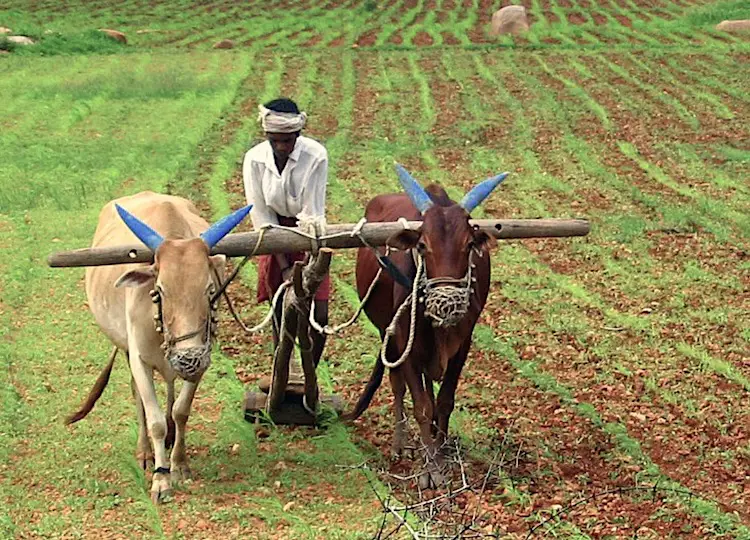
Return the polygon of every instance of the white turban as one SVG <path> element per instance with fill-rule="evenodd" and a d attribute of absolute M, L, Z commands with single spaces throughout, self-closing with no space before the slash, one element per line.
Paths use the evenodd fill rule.
<path fill-rule="evenodd" d="M 301 112 L 298 114 L 273 111 L 268 109 L 264 105 L 259 105 L 259 119 L 265 132 L 278 133 L 294 133 L 302 130 L 306 122 L 307 116 L 307 112 Z"/>

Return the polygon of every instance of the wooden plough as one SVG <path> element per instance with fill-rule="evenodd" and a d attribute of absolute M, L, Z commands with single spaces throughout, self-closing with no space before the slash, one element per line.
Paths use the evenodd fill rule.
<path fill-rule="evenodd" d="M 255 255 L 306 251 L 312 254 L 307 264 L 295 262 L 292 283 L 283 293 L 283 312 L 278 346 L 274 353 L 271 377 L 260 380 L 260 392 L 248 391 L 244 403 L 245 418 L 258 422 L 265 412 L 272 421 L 278 424 L 311 425 L 316 423 L 320 403 L 330 406 L 339 414 L 344 407 L 338 396 L 319 396 L 316 372 L 311 353 L 309 314 L 315 292 L 328 272 L 333 250 L 384 246 L 388 238 L 406 228 L 418 228 L 422 222 L 396 222 L 328 225 L 325 235 L 313 239 L 299 228 L 272 228 L 257 232 L 229 234 L 212 249 L 212 254 L 223 254 L 229 257 L 247 257 Z M 498 239 L 511 239 L 586 236 L 590 230 L 589 221 L 580 219 L 498 219 L 494 220 L 471 220 L 472 224 Z M 153 252 L 141 243 L 108 248 L 87 248 L 54 253 L 47 258 L 50 267 L 79 267 L 153 262 Z M 296 342 L 300 346 L 301 366 L 292 360 Z"/>

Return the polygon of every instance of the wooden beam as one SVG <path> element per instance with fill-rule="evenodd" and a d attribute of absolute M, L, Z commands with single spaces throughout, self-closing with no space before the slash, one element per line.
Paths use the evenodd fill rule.
<path fill-rule="evenodd" d="M 509 239 L 586 236 L 591 230 L 588 220 L 576 219 L 495 219 L 489 220 L 471 220 L 472 224 L 498 239 Z M 142 244 L 133 244 L 103 248 L 87 248 L 53 253 L 47 258 L 50 267 L 78 267 L 153 262 L 153 252 Z M 311 250 L 311 240 L 288 230 L 267 229 L 255 254 L 288 253 Z M 259 238 L 259 232 L 229 234 L 212 249 L 212 254 L 222 254 L 232 257 L 242 257 L 252 254 Z M 404 229 L 400 222 L 374 222 L 365 224 L 361 232 L 366 241 L 372 246 L 383 246 L 389 237 Z M 337 249 L 347 249 L 363 247 L 362 241 L 357 236 L 343 235 L 326 241 L 321 246 Z M 350 232 L 355 224 L 337 224 L 327 226 L 326 234 L 330 235 Z M 418 221 L 410 221 L 407 226 L 416 230 L 422 223 Z"/>

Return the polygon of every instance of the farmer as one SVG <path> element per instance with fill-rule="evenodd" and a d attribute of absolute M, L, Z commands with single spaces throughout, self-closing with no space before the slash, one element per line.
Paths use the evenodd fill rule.
<path fill-rule="evenodd" d="M 250 215 L 255 230 L 269 223 L 293 227 L 301 217 L 325 217 L 328 160 L 326 148 L 316 141 L 300 134 L 307 120 L 307 114 L 299 110 L 297 104 L 290 99 L 280 98 L 259 106 L 259 120 L 265 133 L 266 140 L 250 149 L 244 156 L 243 179 L 247 202 L 253 205 Z M 257 294 L 257 302 L 272 301 L 274 294 L 284 281 L 290 280 L 294 261 L 305 259 L 305 252 L 290 254 L 262 255 L 259 260 Z M 323 326 L 327 324 L 330 278 L 327 274 L 316 293 L 314 299 L 316 321 Z M 327 339 L 312 329 L 313 357 L 316 367 L 321 357 Z M 274 347 L 278 346 L 279 338 L 277 325 L 281 320 L 281 301 L 274 317 Z"/>

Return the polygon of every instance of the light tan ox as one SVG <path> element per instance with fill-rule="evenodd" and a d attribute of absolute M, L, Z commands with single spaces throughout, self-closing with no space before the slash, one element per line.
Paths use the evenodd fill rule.
<path fill-rule="evenodd" d="M 99 326 L 115 346 L 109 360 L 80 410 L 66 420 L 68 424 L 79 421 L 90 412 L 107 384 L 118 348 L 128 356 L 132 377 L 131 385 L 136 404 L 139 429 L 136 456 L 145 470 L 153 459 L 155 466 L 151 490 L 152 501 L 159 503 L 170 493 L 172 483 L 191 477 L 185 447 L 185 430 L 196 388 L 210 363 L 211 347 L 215 325 L 214 319 L 215 301 L 225 270 L 225 255 L 210 255 L 211 249 L 247 215 L 251 207 L 247 206 L 231 214 L 210 227 L 191 202 L 182 198 L 150 192 L 143 192 L 107 203 L 100 213 L 92 248 L 133 244 L 133 234 L 154 252 L 154 263 L 89 267 L 86 271 L 86 290 L 89 306 Z M 167 415 L 163 413 L 157 401 L 153 376 L 155 368 L 167 383 Z M 177 376 L 184 380 L 178 399 L 174 401 L 174 382 Z M 167 460 L 166 450 L 172 443 L 171 460 Z"/>

